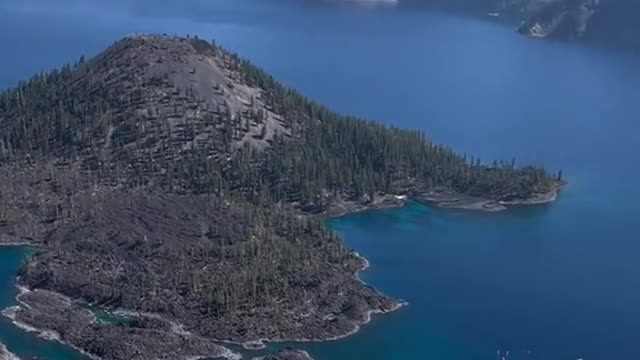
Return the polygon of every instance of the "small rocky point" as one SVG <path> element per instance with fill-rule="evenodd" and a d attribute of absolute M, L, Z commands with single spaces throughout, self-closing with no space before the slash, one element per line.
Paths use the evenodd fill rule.
<path fill-rule="evenodd" d="M 298 350 L 289 349 L 281 351 L 262 357 L 257 357 L 252 360 L 313 360 L 307 352 Z"/>

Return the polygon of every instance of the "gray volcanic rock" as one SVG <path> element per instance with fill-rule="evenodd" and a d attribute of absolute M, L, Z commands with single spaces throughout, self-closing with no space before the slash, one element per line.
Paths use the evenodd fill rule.
<path fill-rule="evenodd" d="M 253 359 L 256 360 L 313 360 L 307 352 L 298 350 L 284 350 L 266 356 Z"/>
<path fill-rule="evenodd" d="M 7 350 L 7 349 L 4 344 L 0 343 L 0 360 L 19 360 L 19 358 Z"/>
<path fill-rule="evenodd" d="M 176 359 L 210 357 L 232 357 L 232 352 L 208 339 L 181 331 L 168 322 L 155 319 L 141 318 L 129 327 L 112 326 L 102 323 L 88 310 L 59 294 L 41 290 L 23 292 L 18 298 L 19 305 L 4 311 L 5 316 L 11 318 L 18 326 L 30 331 L 38 331 L 42 337 L 67 343 L 86 352 L 91 356 L 106 360 L 134 359 Z"/>
<path fill-rule="evenodd" d="M 600 4 L 600 0 L 529 0 L 524 5 L 523 10 L 523 19 L 518 31 L 527 35 L 534 37 L 552 37 L 568 39 L 582 38 L 586 33 L 593 17 L 599 9 Z"/>

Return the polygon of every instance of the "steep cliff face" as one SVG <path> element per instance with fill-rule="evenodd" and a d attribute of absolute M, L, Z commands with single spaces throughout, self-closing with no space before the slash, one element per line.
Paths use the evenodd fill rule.
<path fill-rule="evenodd" d="M 522 6 L 522 10 L 523 19 L 518 31 L 533 37 L 553 37 L 567 39 L 573 39 L 583 37 L 589 28 L 592 19 L 598 11 L 600 6 L 600 0 L 527 0 Z"/>
<path fill-rule="evenodd" d="M 514 2 L 520 2 L 522 22 L 518 29 L 521 33 L 534 37 L 551 37 L 566 40 L 583 39 L 611 46 L 640 47 L 640 23 L 636 20 L 640 12 L 640 3 L 631 1 L 611 0 L 514 0 Z"/>
<path fill-rule="evenodd" d="M 613 46 L 640 47 L 640 22 L 636 20 L 640 13 L 640 1 L 608 0 L 448 0 L 404 0 L 404 4 L 418 4 L 460 11 L 469 11 L 477 13 L 488 13 L 508 19 L 518 24 L 517 28 L 520 33 L 528 36 L 540 38 L 552 38 L 566 40 L 585 40 Z"/>

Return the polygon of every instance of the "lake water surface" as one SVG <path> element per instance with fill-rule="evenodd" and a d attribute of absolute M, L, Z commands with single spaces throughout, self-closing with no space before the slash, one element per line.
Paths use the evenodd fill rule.
<path fill-rule="evenodd" d="M 437 210 L 414 203 L 403 209 L 368 212 L 331 221 L 349 245 L 370 259 L 373 267 L 362 276 L 383 292 L 408 300 L 411 305 L 391 315 L 377 317 L 357 335 L 334 343 L 301 345 L 319 360 L 383 359 L 496 360 L 499 352 L 510 351 L 510 359 L 573 360 L 640 360 L 640 243 L 636 228 L 640 211 L 640 150 L 640 57 L 630 52 L 522 38 L 509 27 L 483 19 L 411 8 L 280 0 L 188 1 L 188 6 L 170 6 L 162 2 L 152 7 L 142 0 L 129 5 L 114 0 L 96 11 L 80 2 L 57 8 L 33 0 L 0 6 L 0 87 L 9 86 L 29 74 L 92 54 L 123 35 L 139 31 L 193 34 L 213 39 L 257 63 L 288 84 L 339 111 L 360 115 L 398 126 L 425 130 L 434 140 L 485 160 L 516 158 L 519 163 L 543 164 L 553 171 L 562 170 L 570 183 L 557 203 L 550 206 L 516 209 L 496 215 Z M 56 344 L 41 342 L 0 320 L 0 340 L 18 354 L 58 360 L 73 358 Z M 7 305 L 15 293 L 12 283 L 22 254 L 16 249 L 0 249 L 0 303 Z"/>

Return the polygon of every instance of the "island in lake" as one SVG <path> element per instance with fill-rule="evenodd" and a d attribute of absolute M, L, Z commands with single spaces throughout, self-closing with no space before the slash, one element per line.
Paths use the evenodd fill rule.
<path fill-rule="evenodd" d="M 212 43 L 200 39 L 157 35 L 136 35 L 122 39 L 92 59 L 83 59 L 47 74 L 39 74 L 0 95 L 0 244 L 31 244 L 39 249 L 22 266 L 17 280 L 21 290 L 17 305 L 2 312 L 17 325 L 68 344 L 96 359 L 130 359 L 238 357 L 224 343 L 242 344 L 247 348 L 261 347 L 265 341 L 322 341 L 338 339 L 354 333 L 375 314 L 392 312 L 406 303 L 379 292 L 358 279 L 357 273 L 369 265 L 365 259 L 344 246 L 340 238 L 324 226 L 324 218 L 366 209 L 401 206 L 409 199 L 428 201 L 448 207 L 495 211 L 519 204 L 534 204 L 552 201 L 563 184 L 562 176 L 534 166 L 517 166 L 515 160 L 487 164 L 474 157 L 461 156 L 445 146 L 435 144 L 421 132 L 387 127 L 378 123 L 338 114 L 286 87 L 254 65 Z M 266 359 L 303 359 L 309 355 L 294 350 L 272 355 Z"/>

